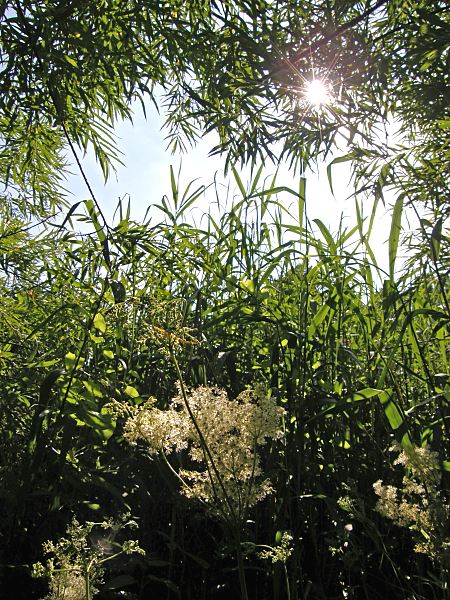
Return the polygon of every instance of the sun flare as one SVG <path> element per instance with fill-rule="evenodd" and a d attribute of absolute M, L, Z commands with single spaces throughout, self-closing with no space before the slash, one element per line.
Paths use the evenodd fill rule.
<path fill-rule="evenodd" d="M 328 84 L 322 80 L 318 79 L 314 79 L 306 83 L 303 94 L 308 103 L 316 108 L 319 108 L 323 106 L 331 103 L 331 90 Z"/>

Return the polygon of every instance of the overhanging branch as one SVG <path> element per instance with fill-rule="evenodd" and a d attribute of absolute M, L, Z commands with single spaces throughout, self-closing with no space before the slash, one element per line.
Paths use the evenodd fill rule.
<path fill-rule="evenodd" d="M 284 64 L 272 71 L 272 74 L 285 69 L 285 64 L 287 64 L 291 67 L 296 67 L 299 62 L 304 58 L 310 55 L 318 49 L 326 45 L 346 32 L 354 27 L 387 3 L 388 0 L 379 0 L 376 4 L 368 8 L 362 13 L 356 17 L 338 27 L 332 32 L 309 44 L 300 50 L 292 57 L 284 57 L 281 59 Z"/>

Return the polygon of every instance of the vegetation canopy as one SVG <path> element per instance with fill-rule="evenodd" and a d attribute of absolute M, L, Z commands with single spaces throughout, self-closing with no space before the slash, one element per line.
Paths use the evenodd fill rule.
<path fill-rule="evenodd" d="M 118 118 L 132 119 L 132 103 L 147 98 L 160 105 L 165 117 L 169 144 L 174 151 L 194 142 L 208 131 L 218 132 L 220 142 L 212 151 L 226 154 L 228 161 L 284 156 L 302 168 L 345 140 L 349 149 L 349 159 L 371 163 L 370 177 L 383 185 L 415 169 L 414 186 L 408 177 L 411 199 L 442 194 L 448 172 L 448 7 L 446 2 L 388 0 L 369 3 L 338 0 L 331 2 L 252 1 L 212 2 L 83 1 L 47 2 L 2 2 L 0 6 L 1 32 L 1 76 L 0 137 L 2 145 L 1 176 L 26 204 L 52 206 L 58 203 L 65 147 L 70 143 L 84 152 L 92 147 L 106 177 L 119 156 L 113 138 L 113 127 Z M 312 79 L 326 83 L 335 102 L 317 113 L 301 92 Z M 383 138 L 383 122 L 396 119 L 404 143 L 392 148 Z"/>

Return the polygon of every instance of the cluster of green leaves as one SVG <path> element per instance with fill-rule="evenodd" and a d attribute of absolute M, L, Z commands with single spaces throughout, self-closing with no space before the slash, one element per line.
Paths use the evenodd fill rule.
<path fill-rule="evenodd" d="M 448 167 L 448 15 L 445 2 L 382 0 L 371 5 L 364 2 L 296 2 L 253 0 L 169 3 L 73 0 L 65 5 L 56 0 L 37 1 L 3 1 L 0 6 L 0 133 L 1 147 L 0 176 L 18 205 L 33 210 L 56 208 L 64 198 L 61 179 L 67 150 L 92 148 L 106 177 L 119 156 L 111 131 L 117 119 L 132 119 L 131 101 L 148 99 L 163 104 L 170 146 L 176 151 L 210 130 L 219 133 L 219 143 L 212 152 L 225 152 L 229 161 L 282 156 L 303 168 L 323 153 L 327 154 L 341 136 L 349 143 L 349 159 L 363 164 L 366 189 L 369 175 L 377 182 L 405 185 L 411 199 L 442 196 Z M 325 78 L 333 89 L 335 103 L 322 111 L 312 110 L 301 96 L 306 80 Z M 378 143 L 385 118 L 400 119 L 404 140 L 413 137 L 415 146 Z"/>

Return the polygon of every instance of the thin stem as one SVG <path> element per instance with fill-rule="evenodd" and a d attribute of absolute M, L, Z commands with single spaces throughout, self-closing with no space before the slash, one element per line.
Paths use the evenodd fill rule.
<path fill-rule="evenodd" d="M 450 314 L 450 305 L 445 286 L 439 266 L 437 260 L 437 256 L 435 248 L 433 244 L 432 237 L 428 233 L 426 229 L 420 216 L 415 203 L 411 201 L 411 205 L 418 220 L 420 225 L 421 230 L 425 238 L 430 249 L 430 254 L 432 262 L 433 267 L 436 275 L 442 298 L 446 309 L 449 316 Z"/>
<path fill-rule="evenodd" d="M 91 600 L 91 589 L 90 580 L 89 569 L 87 568 L 85 572 L 85 590 L 86 600 Z"/>
<path fill-rule="evenodd" d="M 248 594 L 246 582 L 244 564 L 241 546 L 240 533 L 238 529 L 235 536 L 236 546 L 236 551 L 238 570 L 240 587 L 241 591 L 241 600 L 248 600 Z"/>
<path fill-rule="evenodd" d="M 224 485 L 223 480 L 218 470 L 210 450 L 189 403 L 180 368 L 172 349 L 170 347 L 170 354 L 176 369 L 180 385 L 181 392 L 186 409 L 197 432 L 206 460 L 205 460 L 211 482 L 216 499 L 219 500 L 215 490 L 214 481 L 209 468 L 209 462 L 216 478 L 220 486 L 226 503 L 230 512 L 230 517 L 229 519 L 222 509 L 221 511 L 224 515 L 225 519 L 231 527 L 234 534 L 240 587 L 241 591 L 241 600 L 248 600 L 248 595 L 245 576 L 244 565 L 241 546 L 240 531 L 241 520 L 235 511 L 233 505 Z"/>
<path fill-rule="evenodd" d="M 107 291 L 109 283 L 107 279 L 102 284 L 102 289 L 96 302 L 93 309 L 90 314 L 86 327 L 85 334 L 70 373 L 69 379 L 59 410 L 59 415 L 61 416 L 69 395 L 70 390 L 73 382 L 84 351 L 89 339 L 90 332 L 93 326 L 94 320 L 96 315 L 100 309 L 104 297 Z"/>
<path fill-rule="evenodd" d="M 256 439 L 256 435 L 255 437 L 253 448 L 253 452 L 252 471 L 250 476 L 249 481 L 246 497 L 244 495 L 243 510 L 244 514 L 250 505 L 251 494 L 255 481 L 255 472 L 257 464 L 257 456 Z M 245 489 L 245 481 L 244 483 L 244 491 Z"/>
<path fill-rule="evenodd" d="M 171 472 L 177 479 L 182 485 L 182 486 L 186 488 L 192 493 L 192 489 L 186 482 L 176 471 L 169 462 L 165 453 L 163 450 L 160 450 L 160 454 L 167 467 L 168 467 Z M 199 498 L 199 500 L 203 503 L 205 502 Z"/>
<path fill-rule="evenodd" d="M 64 134 L 73 156 L 76 162 L 81 175 L 85 183 L 91 197 L 94 203 L 106 229 L 111 230 L 105 216 L 91 186 L 83 167 L 73 144 L 70 137 L 67 129 L 64 122 L 62 120 L 61 124 Z M 53 99 L 52 91 L 49 86 L 49 91 L 52 98 Z"/>
<path fill-rule="evenodd" d="M 285 577 L 286 587 L 286 600 L 290 600 L 291 598 L 290 589 L 289 578 L 287 569 L 286 564 L 287 563 L 283 562 L 283 569 Z"/>
<path fill-rule="evenodd" d="M 200 443 L 206 459 L 205 461 L 209 476 L 216 500 L 219 500 L 217 493 L 215 489 L 214 480 L 210 471 L 210 465 L 222 491 L 225 501 L 229 508 L 231 520 L 238 525 L 239 520 L 236 514 L 232 503 L 224 485 L 223 480 L 218 470 L 214 459 L 212 455 L 202 431 L 199 426 L 195 416 L 190 406 L 179 365 L 172 348 L 170 346 L 170 354 L 176 370 L 179 381 L 182 398 L 192 422 L 199 437 Z"/>

